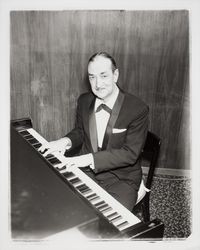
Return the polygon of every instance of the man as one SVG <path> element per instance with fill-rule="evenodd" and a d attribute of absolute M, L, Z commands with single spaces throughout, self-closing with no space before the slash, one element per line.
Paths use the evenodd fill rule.
<path fill-rule="evenodd" d="M 119 75 L 119 71 L 113 58 L 105 52 L 101 52 L 94 55 L 89 59 L 88 66 L 88 74 L 92 92 L 81 95 L 78 100 L 76 124 L 74 129 L 63 138 L 49 143 L 39 148 L 42 152 L 46 149 L 45 155 L 57 151 L 64 152 L 75 148 L 82 145 L 80 156 L 72 157 L 67 157 L 66 164 L 66 171 L 70 171 L 70 168 L 79 167 L 92 178 L 109 193 L 131 211 L 137 200 L 137 192 L 141 183 L 142 173 L 140 163 L 138 158 L 145 142 L 148 126 L 148 108 L 141 100 L 134 96 L 123 92 L 117 85 Z"/>

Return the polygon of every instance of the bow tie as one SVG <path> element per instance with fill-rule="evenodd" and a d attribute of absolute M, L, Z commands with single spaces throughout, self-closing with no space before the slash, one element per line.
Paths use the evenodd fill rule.
<path fill-rule="evenodd" d="M 112 111 L 107 105 L 103 104 L 100 104 L 96 110 L 96 112 L 98 112 L 102 110 L 103 109 L 109 113 L 110 115 Z"/>

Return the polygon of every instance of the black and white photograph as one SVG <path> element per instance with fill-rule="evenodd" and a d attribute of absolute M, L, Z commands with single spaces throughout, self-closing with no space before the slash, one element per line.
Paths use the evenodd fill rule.
<path fill-rule="evenodd" d="M 0 188 L 3 206 L 1 213 L 3 224 L 1 230 L 5 236 L 2 242 L 2 250 L 7 245 L 8 249 L 28 249 L 32 247 L 47 247 L 67 249 L 94 249 L 103 248 L 121 249 L 147 246 L 162 249 L 169 246 L 184 249 L 198 249 L 199 245 L 197 220 L 199 216 L 198 196 L 199 192 L 198 179 L 199 174 L 198 161 L 198 126 L 198 108 L 198 93 L 196 86 L 199 70 L 198 46 L 199 33 L 195 32 L 199 3 L 195 1 L 168 1 L 168 5 L 162 1 L 152 1 L 152 5 L 144 3 L 143 7 L 138 2 L 120 1 L 110 5 L 100 5 L 75 3 L 55 5 L 37 4 L 11 5 L 1 4 L 6 11 L 1 13 L 1 27 L 6 39 L 1 42 L 1 51 L 7 51 L 1 61 L 8 70 L 3 79 L 8 81 L 2 95 L 2 129 L 3 141 L 1 172 L 2 179 Z M 7 21 L 5 26 L 2 20 Z"/>

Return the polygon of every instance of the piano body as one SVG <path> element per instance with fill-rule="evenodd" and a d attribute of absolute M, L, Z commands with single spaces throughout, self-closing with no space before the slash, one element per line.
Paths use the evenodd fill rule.
<path fill-rule="evenodd" d="M 163 223 L 156 219 L 147 223 L 143 223 L 134 215 L 92 180 L 80 169 L 76 169 L 72 172 L 64 173 L 56 168 L 56 165 L 63 162 L 66 157 L 58 153 L 52 154 L 45 157 L 37 150 L 46 140 L 32 128 L 32 121 L 28 118 L 23 119 L 15 120 L 11 121 L 11 216 L 11 230 L 13 239 L 28 239 L 35 240 L 48 239 L 52 238 L 56 235 L 62 234 L 65 238 L 74 236 L 76 239 L 78 235 L 87 239 L 117 239 L 154 238 L 161 239 L 163 235 L 164 227 Z"/>

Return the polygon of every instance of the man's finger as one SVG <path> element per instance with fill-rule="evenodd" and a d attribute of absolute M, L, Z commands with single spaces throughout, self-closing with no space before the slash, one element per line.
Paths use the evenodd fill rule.
<path fill-rule="evenodd" d="M 64 169 L 64 166 L 63 169 L 59 170 L 60 173 L 72 172 L 73 170 L 76 166 L 73 162 L 73 164 L 66 164 Z"/>
<path fill-rule="evenodd" d="M 66 170 L 66 165 L 63 165 L 61 162 L 59 165 L 58 163 L 55 167 L 59 172 L 63 170 Z"/>
<path fill-rule="evenodd" d="M 70 172 L 69 167 L 66 165 L 64 166 L 63 167 L 61 170 L 59 168 L 59 172 L 62 174 L 68 172 Z"/>
<path fill-rule="evenodd" d="M 66 160 L 61 163 L 57 164 L 55 167 L 59 170 L 65 170 L 71 165 L 70 161 L 66 159 Z M 56 157 L 56 154 L 55 155 Z"/>
<path fill-rule="evenodd" d="M 44 152 L 43 155 L 45 157 L 49 154 L 51 154 L 57 151 L 54 149 L 48 148 L 50 149 L 46 149 L 48 150 Z"/>
<path fill-rule="evenodd" d="M 49 148 L 48 144 L 44 144 L 38 148 L 38 151 L 42 152 Z"/>
<path fill-rule="evenodd" d="M 57 168 L 59 170 L 66 169 L 66 164 L 61 163 L 56 165 L 55 164 L 55 168 Z"/>

